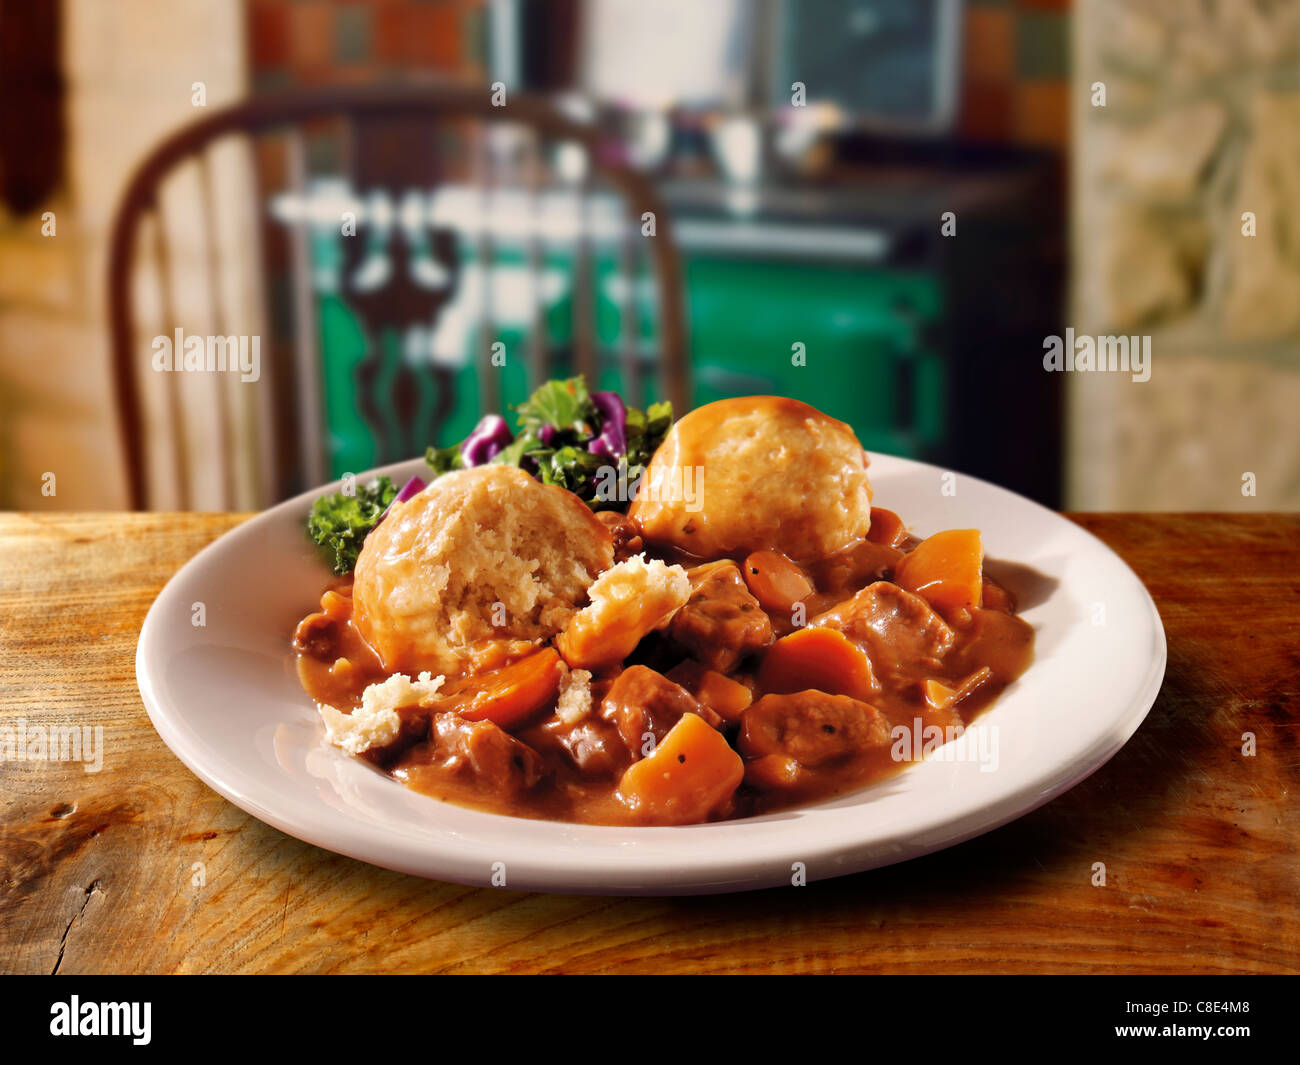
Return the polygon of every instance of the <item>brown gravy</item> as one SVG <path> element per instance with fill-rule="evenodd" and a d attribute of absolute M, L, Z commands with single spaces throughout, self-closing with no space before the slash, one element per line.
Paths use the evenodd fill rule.
<path fill-rule="evenodd" d="M 868 700 L 889 728 L 892 742 L 867 746 L 802 774 L 798 780 L 771 781 L 753 759 L 746 762 L 746 775 L 729 804 L 712 815 L 713 820 L 747 817 L 844 795 L 905 767 L 909 761 L 970 724 L 1031 663 L 1034 631 L 1015 614 L 1012 596 L 985 578 L 980 607 L 944 611 L 940 625 L 950 631 L 950 642 L 937 658 L 915 643 L 924 629 L 902 612 L 877 614 L 844 629 L 864 641 L 880 689 Z M 518 778 L 468 771 L 464 758 L 450 763 L 435 756 L 437 745 L 424 720 L 404 721 L 411 734 L 428 736 L 394 752 L 366 755 L 377 766 L 415 790 L 446 802 L 513 816 L 595 824 L 642 824 L 648 821 L 620 800 L 616 788 L 630 757 L 619 748 L 601 706 L 624 666 L 597 676 L 592 683 L 593 707 L 580 736 L 547 708 L 510 734 L 529 749 L 526 786 L 503 786 L 501 780 Z M 364 687 L 386 678 L 379 660 L 352 624 L 351 580 L 344 578 L 324 593 L 320 610 L 303 619 L 295 637 L 301 683 L 313 699 L 345 710 L 358 707 Z M 903 549 L 863 543 L 852 557 L 808 567 L 815 591 L 806 599 L 807 619 L 842 608 L 858 591 L 872 586 L 906 606 L 896 587 L 881 587 L 893 574 L 893 565 L 916 543 L 904 543 Z M 688 656 L 666 637 L 651 635 L 624 665 L 643 665 L 668 674 Z M 764 694 L 755 677 L 761 654 L 747 654 L 727 675 L 749 687 L 755 700 Z M 766 611 L 775 639 L 798 628 L 782 612 Z M 940 683 L 960 696 L 952 706 L 927 697 L 927 681 Z M 738 723 L 718 721 L 732 746 L 737 746 Z M 582 769 L 575 763 L 574 750 L 582 750 Z"/>

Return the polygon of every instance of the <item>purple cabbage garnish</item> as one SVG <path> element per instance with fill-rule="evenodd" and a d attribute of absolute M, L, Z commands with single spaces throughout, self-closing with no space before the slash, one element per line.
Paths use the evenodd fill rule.
<path fill-rule="evenodd" d="M 408 500 L 427 486 L 427 482 L 417 476 L 413 476 L 406 483 L 394 498 L 394 502 L 404 502 Z"/>
<path fill-rule="evenodd" d="M 376 521 L 375 526 L 382 522 L 395 504 L 406 501 L 427 487 L 427 482 L 417 476 L 413 476 L 402 487 L 392 501 L 384 510 Z"/>
<path fill-rule="evenodd" d="M 489 463 L 500 451 L 513 442 L 514 438 L 504 418 L 496 414 L 488 414 L 483 417 L 461 446 L 461 453 L 465 467 L 472 467 Z"/>
<path fill-rule="evenodd" d="M 626 408 L 621 398 L 615 391 L 591 392 L 590 398 L 600 416 L 601 422 L 601 433 L 589 442 L 587 450 L 591 453 L 610 459 L 616 459 L 627 452 L 626 426 L 627 418 Z"/>
<path fill-rule="evenodd" d="M 554 426 L 548 423 L 541 426 L 538 431 L 537 435 L 540 442 L 546 447 L 550 447 L 554 442 L 558 432 Z"/>

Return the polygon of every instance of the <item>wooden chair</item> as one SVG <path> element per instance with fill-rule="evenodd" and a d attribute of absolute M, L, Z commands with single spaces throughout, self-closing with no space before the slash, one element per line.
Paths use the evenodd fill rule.
<path fill-rule="evenodd" d="M 212 162 L 214 145 L 230 137 L 243 140 L 257 180 L 256 220 L 242 249 L 262 272 L 256 284 L 263 322 L 292 309 L 288 344 L 262 344 L 262 372 L 267 379 L 256 417 L 262 453 L 254 489 L 244 480 L 239 496 L 260 506 L 326 479 L 326 451 L 309 232 L 302 222 L 279 235 L 266 221 L 265 204 L 278 192 L 306 198 L 311 167 L 323 144 L 332 144 L 339 177 L 362 195 L 386 161 L 410 178 L 413 160 L 482 191 L 487 204 L 508 183 L 531 204 L 558 186 L 547 148 L 580 152 L 584 163 L 569 185 L 583 219 L 596 196 L 617 196 L 624 219 L 615 253 L 623 276 L 618 303 L 618 351 L 600 352 L 592 291 L 596 240 L 581 226 L 572 249 L 572 341 L 561 363 L 595 381 L 602 359 L 616 364 L 631 402 L 641 403 L 644 380 L 657 373 L 657 390 L 683 412 L 690 403 L 681 277 L 668 211 L 643 176 L 608 159 L 595 128 L 570 119 L 543 100 L 511 93 L 505 106 L 494 106 L 488 88 L 348 87 L 254 99 L 215 111 L 168 136 L 143 160 L 126 187 L 112 227 L 109 261 L 109 307 L 114 380 L 131 507 L 158 505 L 150 484 L 171 481 L 173 505 L 188 509 L 195 505 L 191 473 L 193 441 L 186 425 L 198 388 L 178 372 L 147 377 L 154 353 L 137 316 L 143 268 L 150 258 L 156 282 L 155 319 L 171 330 L 180 325 L 175 306 L 176 255 L 168 240 L 169 219 L 163 205 L 168 183 L 185 168 L 197 178 L 199 210 L 184 212 L 184 225 L 203 232 L 201 253 L 190 253 L 185 266 L 207 289 L 207 322 L 213 336 L 249 335 L 248 323 L 232 320 L 231 300 L 220 288 L 223 229 L 213 204 L 223 180 Z M 218 381 L 209 390 L 215 428 L 206 440 L 221 463 L 219 507 L 236 505 L 236 472 L 231 461 L 237 429 L 232 389 Z M 476 359 L 481 411 L 499 409 L 491 299 L 479 300 Z M 530 385 L 542 381 L 557 364 L 539 299 L 526 353 Z M 644 261 L 654 281 L 654 358 L 643 345 L 636 272 Z M 494 154 L 492 129 L 521 129 L 524 162 L 505 168 Z M 437 141 L 449 129 L 474 149 L 468 162 L 459 151 L 440 162 Z M 483 224 L 477 240 L 477 263 L 490 270 L 494 252 L 491 225 Z M 529 269 L 540 270 L 545 240 L 540 232 L 527 236 Z M 165 456 L 172 467 L 170 479 L 150 470 L 150 456 Z M 389 132 L 397 135 L 396 148 L 375 149 Z M 654 236 L 642 236 L 643 217 L 654 217 Z M 369 309 L 371 326 L 380 326 L 381 306 Z M 148 392 L 162 409 L 145 409 Z"/>

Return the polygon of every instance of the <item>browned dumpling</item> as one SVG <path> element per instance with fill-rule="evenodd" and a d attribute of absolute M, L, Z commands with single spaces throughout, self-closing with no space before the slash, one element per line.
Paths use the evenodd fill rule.
<path fill-rule="evenodd" d="M 558 633 L 586 600 L 588 586 L 614 562 L 610 532 L 577 497 L 560 488 L 543 485 L 518 468 L 493 464 L 446 474 L 407 501 L 396 505 L 365 542 L 354 573 L 355 624 L 389 671 L 430 671 L 450 676 L 497 666 Z"/>
<path fill-rule="evenodd" d="M 824 559 L 866 535 L 869 528 L 872 495 L 865 453 L 851 427 L 797 400 L 772 396 L 753 396 L 712 402 L 686 415 L 675 424 L 653 458 L 629 511 L 649 544 L 675 548 L 700 558 L 739 557 L 760 549 L 775 549 L 800 562 Z"/>

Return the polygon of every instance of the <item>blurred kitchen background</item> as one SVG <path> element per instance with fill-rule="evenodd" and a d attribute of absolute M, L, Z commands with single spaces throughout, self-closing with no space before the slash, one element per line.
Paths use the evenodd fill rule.
<path fill-rule="evenodd" d="M 503 409 L 547 376 L 580 371 L 639 402 L 766 392 L 797 396 L 852 424 L 868 450 L 912 456 L 993 480 L 1059 508 L 1128 510 L 1295 510 L 1300 496 L 1300 0 L 186 0 L 0 0 L 0 508 L 256 508 L 330 478 L 460 440 L 486 409 Z M 260 378 L 152 372 L 153 337 L 185 334 L 260 337 Z M 1075 334 L 1151 336 L 1150 381 L 1119 373 L 1046 373 L 1044 337 Z M 160 141 L 189 127 L 175 151 L 129 186 Z M 232 104 L 242 107 L 217 139 L 193 131 Z"/>

